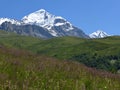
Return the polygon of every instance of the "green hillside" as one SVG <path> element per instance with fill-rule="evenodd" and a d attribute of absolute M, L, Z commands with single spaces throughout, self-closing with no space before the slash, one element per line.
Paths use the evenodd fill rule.
<path fill-rule="evenodd" d="M 67 61 L 61 60 L 57 60 L 53 58 L 47 57 L 40 55 L 33 54 L 24 50 L 6 48 L 2 46 L 0 48 L 0 90 L 119 90 L 120 88 L 120 75 L 117 75 L 106 72 L 100 71 L 95 69 L 89 68 L 77 62 Z"/>
<path fill-rule="evenodd" d="M 114 73 L 119 73 L 120 67 L 120 38 L 119 36 L 109 37 L 101 39 L 84 39 L 72 37 L 64 37 L 54 38 L 46 40 L 44 40 L 36 38 L 25 36 L 21 36 L 14 34 L 9 33 L 7 32 L 1 31 L 0 34 L 0 44 L 2 45 L 10 48 L 11 47 L 22 49 L 25 49 L 41 55 L 51 56 L 62 60 L 72 60 L 80 62 L 90 67 L 94 67 L 98 69 L 101 69 L 113 72 Z"/>

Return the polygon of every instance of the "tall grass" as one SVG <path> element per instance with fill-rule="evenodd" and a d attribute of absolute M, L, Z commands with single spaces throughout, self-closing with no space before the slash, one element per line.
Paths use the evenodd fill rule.
<path fill-rule="evenodd" d="M 0 89 L 3 90 L 119 90 L 120 88 L 120 75 L 110 73 L 103 71 L 99 71 L 95 69 L 89 68 L 77 62 L 67 61 L 56 60 L 55 58 L 52 58 L 44 56 L 37 55 L 27 51 L 15 49 L 8 49 L 4 47 L 1 47 L 0 50 Z"/>

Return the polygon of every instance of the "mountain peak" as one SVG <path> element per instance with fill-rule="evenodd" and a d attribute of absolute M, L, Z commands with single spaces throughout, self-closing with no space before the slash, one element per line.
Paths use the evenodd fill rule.
<path fill-rule="evenodd" d="M 24 17 L 23 17 L 22 21 L 24 21 L 22 22 L 26 24 L 30 24 L 34 25 L 32 24 L 37 25 L 43 27 L 49 30 L 49 31 L 53 36 L 57 36 L 57 32 L 53 30 L 56 28 L 53 26 L 60 26 L 65 25 L 66 27 L 66 24 L 68 28 L 66 28 L 66 30 L 70 30 L 73 29 L 72 26 L 73 25 L 68 22 L 63 18 L 59 16 L 56 16 L 51 14 L 45 10 L 44 9 L 40 9 L 40 10 L 34 12 Z"/>
<path fill-rule="evenodd" d="M 44 27 L 45 26 L 49 24 L 51 24 L 51 22 L 53 22 L 54 17 L 55 16 L 49 13 L 45 10 L 44 9 L 40 9 L 40 10 L 34 12 L 22 18 L 22 21 L 26 24 L 33 24 Z"/>
<path fill-rule="evenodd" d="M 41 9 L 39 10 L 34 12 L 29 14 L 29 15 L 24 16 L 22 19 L 23 20 L 18 21 L 20 22 L 20 25 L 33 25 L 35 26 L 31 26 L 33 29 L 33 33 L 37 33 L 38 37 L 39 36 L 41 36 L 40 33 L 41 34 L 40 32 L 44 32 L 39 29 L 39 32 L 38 31 L 34 31 L 34 28 L 33 27 L 38 26 L 37 29 L 39 26 L 39 28 L 41 27 L 46 31 L 52 36 L 54 37 L 69 36 L 81 37 L 85 38 L 89 38 L 82 30 L 74 26 L 69 22 L 65 19 L 60 16 L 56 16 L 50 13 L 43 9 Z M 17 23 L 19 22 L 14 20 L 10 19 L 12 20 L 3 19 L 2 21 L 2 19 L 0 20 L 1 24 L 6 21 L 8 22 L 12 22 L 10 23 L 18 25 Z M 38 32 L 40 34 L 38 35 Z"/>
<path fill-rule="evenodd" d="M 96 33 L 107 33 L 101 30 L 97 30 Z"/>
<path fill-rule="evenodd" d="M 41 9 L 37 11 L 41 12 L 46 12 L 46 10 L 44 9 Z"/>
<path fill-rule="evenodd" d="M 103 38 L 109 36 L 111 35 L 109 35 L 105 32 L 101 30 L 96 30 L 98 31 L 91 33 L 93 34 L 88 35 L 91 37 L 89 38 Z"/>
<path fill-rule="evenodd" d="M 45 9 L 41 9 L 39 10 L 34 12 L 34 13 L 39 14 L 43 14 L 48 13 Z"/>

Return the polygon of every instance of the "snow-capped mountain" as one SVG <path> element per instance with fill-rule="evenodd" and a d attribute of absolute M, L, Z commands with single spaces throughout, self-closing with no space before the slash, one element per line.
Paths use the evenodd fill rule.
<path fill-rule="evenodd" d="M 28 24 L 36 25 L 46 28 L 51 35 L 56 37 L 63 36 L 68 36 L 66 35 L 70 36 L 85 37 L 87 38 L 89 36 L 85 35 L 85 33 L 83 31 L 75 27 L 69 22 L 65 19 L 59 16 L 56 16 L 51 14 L 45 10 L 43 9 L 41 9 L 28 15 L 22 18 L 23 23 Z"/>
<path fill-rule="evenodd" d="M 89 35 L 90 38 L 103 38 L 109 36 L 111 35 L 109 35 L 105 32 L 101 30 L 97 30 L 97 31 L 92 33 L 92 34 Z"/>
<path fill-rule="evenodd" d="M 21 25 L 21 22 L 13 19 L 5 18 L 0 18 L 0 25 L 5 22 L 11 22 L 11 24 Z"/>
<path fill-rule="evenodd" d="M 48 12 L 46 10 L 43 9 L 40 9 L 40 10 L 34 12 L 28 15 L 24 16 L 19 22 L 18 20 L 14 20 L 14 19 L 2 18 L 0 19 L 0 25 L 1 25 L 0 27 L 1 29 L 5 29 L 6 24 L 2 25 L 3 23 L 5 23 L 5 22 L 10 22 L 10 23 L 7 23 L 7 26 L 10 26 L 7 28 L 7 31 L 9 31 L 9 28 L 11 29 L 11 28 L 13 29 L 12 27 L 13 27 L 13 25 L 11 25 L 11 24 L 17 25 L 15 26 L 16 28 L 14 28 L 14 30 L 10 30 L 10 31 L 18 32 L 18 31 L 14 31 L 17 30 L 16 28 L 18 28 L 21 25 L 23 26 L 23 25 L 35 25 L 40 27 L 40 29 L 38 29 L 38 27 L 37 27 L 37 31 L 39 30 L 39 32 L 36 32 L 36 30 L 31 30 L 32 31 L 32 33 L 38 33 L 39 34 L 40 30 L 42 28 L 42 31 L 44 28 L 45 32 L 43 34 L 45 34 L 45 32 L 49 33 L 50 35 L 54 37 L 61 37 L 61 36 L 75 36 L 75 37 L 89 38 L 89 36 L 87 36 L 81 29 L 79 29 L 71 24 L 71 23 L 66 20 L 67 20 L 59 16 L 55 16 L 55 15 L 53 15 Z M 39 38 L 41 35 L 38 36 Z M 22 27 L 20 27 L 22 29 Z M 40 34 L 42 34 L 41 32 Z M 35 34 L 37 36 L 37 34 Z M 21 34 L 22 34 L 22 31 Z M 12 23 L 10 24 L 10 23 Z M 17 27 L 17 26 L 19 26 Z M 4 28 L 3 28 L 4 27 Z M 26 28 L 27 29 L 27 28 Z M 33 29 L 33 28 L 32 28 Z"/>
<path fill-rule="evenodd" d="M 53 26 L 61 26 L 67 24 L 69 24 L 70 25 L 68 29 L 67 28 L 68 31 L 73 29 L 72 24 L 67 21 L 63 18 L 62 17 L 53 15 L 49 13 L 43 9 L 41 9 L 28 15 L 22 18 L 22 21 L 26 24 L 32 24 L 33 26 L 33 24 L 44 27 L 50 30 Z"/>

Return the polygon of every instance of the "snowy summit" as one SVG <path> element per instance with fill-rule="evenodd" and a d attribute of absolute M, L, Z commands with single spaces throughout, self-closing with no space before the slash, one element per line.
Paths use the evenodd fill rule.
<path fill-rule="evenodd" d="M 73 29 L 73 28 L 72 24 L 67 21 L 63 18 L 59 16 L 56 16 L 51 14 L 45 10 L 43 9 L 41 9 L 28 15 L 24 17 L 23 17 L 22 21 L 26 24 L 34 24 L 45 28 L 49 30 L 49 31 L 53 36 L 57 36 L 57 34 L 54 30 L 53 27 L 56 26 L 68 25 L 70 27 L 66 28 L 64 28 L 68 31 Z"/>
<path fill-rule="evenodd" d="M 28 15 L 23 17 L 22 21 L 27 24 L 36 24 L 40 26 L 45 26 L 53 23 L 54 21 L 55 16 L 49 13 L 43 9 L 41 9 Z"/>
<path fill-rule="evenodd" d="M 97 30 L 97 31 L 92 33 L 92 34 L 89 35 L 90 38 L 103 38 L 109 36 L 111 35 L 109 35 L 105 32 L 101 30 Z"/>

